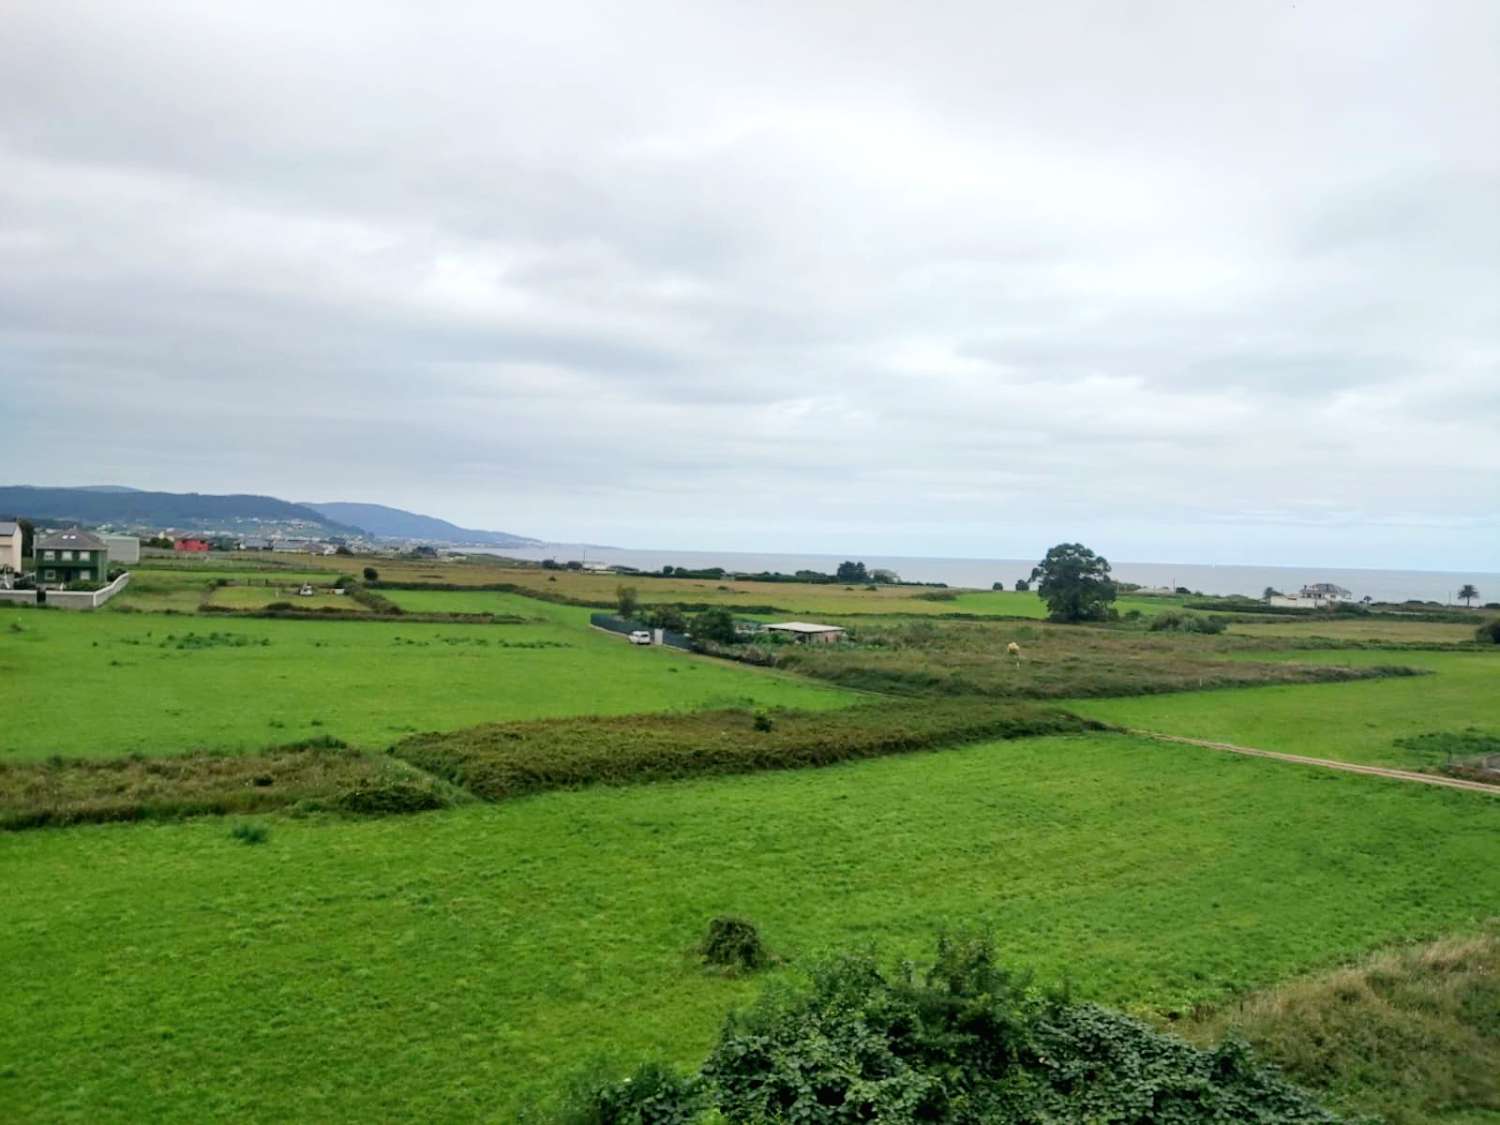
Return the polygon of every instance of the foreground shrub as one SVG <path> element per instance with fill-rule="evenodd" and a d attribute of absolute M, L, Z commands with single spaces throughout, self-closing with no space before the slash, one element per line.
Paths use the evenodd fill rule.
<path fill-rule="evenodd" d="M 1101 729 L 1101 725 L 1057 710 L 966 700 L 936 703 L 876 705 L 829 712 L 780 712 L 769 730 L 757 729 L 752 712 L 744 710 L 561 719 L 486 725 L 450 732 L 415 735 L 391 748 L 396 757 L 492 801 L 539 791 L 597 783 L 618 784 L 704 775 L 814 766 L 976 741 Z"/>
<path fill-rule="evenodd" d="M 628 1078 L 619 1082 L 602 1081 L 591 1075 L 578 1080 L 565 1095 L 561 1109 L 547 1118 L 558 1125 L 688 1125 L 700 1121 L 707 1104 L 702 1082 L 695 1076 L 682 1076 L 665 1064 L 649 1062 L 643 1064 Z"/>
<path fill-rule="evenodd" d="M 823 1123 L 866 1122 L 1007 1125 L 1042 1122 L 1242 1122 L 1284 1125 L 1340 1120 L 1233 1040 L 1204 1051 L 1119 1013 L 1034 992 L 1026 976 L 1002 966 L 990 939 L 940 938 L 934 963 L 921 970 L 907 962 L 887 971 L 870 955 L 837 955 L 813 965 L 805 986 L 771 988 L 751 1010 L 730 1017 L 701 1072 L 702 1086 L 674 1076 L 656 1087 L 658 1120 L 688 1120 L 706 1101 L 729 1121 Z M 629 1096 L 632 1081 L 594 1091 L 598 1106 Z M 594 1121 L 635 1120 L 640 1118 L 599 1116 Z"/>
<path fill-rule="evenodd" d="M 1475 634 L 1476 642 L 1500 645 L 1500 618 L 1477 627 Z"/>

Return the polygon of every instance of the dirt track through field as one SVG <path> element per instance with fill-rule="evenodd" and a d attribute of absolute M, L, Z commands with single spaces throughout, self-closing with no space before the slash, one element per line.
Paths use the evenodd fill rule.
<path fill-rule="evenodd" d="M 1194 738 L 1141 729 L 1129 729 L 1128 733 L 1161 741 L 1197 746 L 1240 754 L 1381 777 L 1409 782 L 1482 792 L 1500 797 L 1500 787 L 1479 782 L 1397 769 L 1303 756 L 1249 747 L 1229 743 Z"/>

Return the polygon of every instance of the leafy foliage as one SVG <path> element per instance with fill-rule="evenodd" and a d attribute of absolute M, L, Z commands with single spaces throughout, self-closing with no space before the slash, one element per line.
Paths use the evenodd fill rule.
<path fill-rule="evenodd" d="M 692 1120 L 665 1114 L 697 1112 L 707 1098 L 728 1121 L 829 1123 L 864 1122 L 988 1125 L 1085 1121 L 1151 1123 L 1243 1122 L 1282 1125 L 1339 1121 L 1234 1039 L 1205 1051 L 1114 1011 L 1032 991 L 1028 977 L 1003 966 L 988 936 L 940 937 L 934 962 L 923 970 L 907 962 L 887 971 L 869 954 L 837 955 L 813 964 L 806 987 L 772 988 L 750 1010 L 730 1017 L 701 1072 L 701 1086 L 674 1076 L 651 1087 L 663 1120 Z M 596 1091 L 595 1105 L 631 1096 L 632 1081 Z M 634 1121 L 642 1118 L 622 1116 L 587 1120 Z"/>
<path fill-rule="evenodd" d="M 1222 619 L 1207 617 L 1196 614 L 1175 610 L 1167 610 L 1152 618 L 1149 628 L 1153 632 L 1172 631 L 1213 635 L 1224 632 L 1226 624 Z"/>
<path fill-rule="evenodd" d="M 1496 619 L 1478 627 L 1475 632 L 1475 640 L 1480 643 L 1486 643 L 1500 645 L 1500 619 Z"/>
<path fill-rule="evenodd" d="M 697 640 L 723 644 L 732 644 L 737 640 L 733 617 L 727 608 L 710 608 L 698 614 L 692 619 L 689 630 L 692 637 Z"/>
<path fill-rule="evenodd" d="M 642 615 L 642 620 L 650 627 L 675 632 L 687 632 L 688 622 L 682 610 L 674 605 L 658 605 L 650 608 Z"/>
<path fill-rule="evenodd" d="M 603 1081 L 591 1073 L 575 1081 L 565 1096 L 561 1109 L 548 1117 L 559 1125 L 688 1125 L 699 1120 L 706 1106 L 703 1084 L 696 1076 L 682 1077 L 670 1067 L 657 1061 L 640 1064 L 632 1075 L 620 1082 Z"/>
<path fill-rule="evenodd" d="M 1037 583 L 1038 592 L 1047 603 L 1051 620 L 1069 622 L 1108 620 L 1110 606 L 1116 596 L 1116 586 L 1110 578 L 1110 565 L 1106 559 L 1080 543 L 1062 543 L 1050 549 L 1041 563 L 1032 571 L 1031 580 Z"/>
<path fill-rule="evenodd" d="M 846 561 L 840 563 L 835 572 L 835 580 L 844 583 L 863 583 L 869 581 L 869 574 L 864 563 L 860 561 Z"/>
<path fill-rule="evenodd" d="M 635 587 L 621 584 L 616 589 L 616 606 L 620 617 L 627 619 L 633 618 L 639 601 L 638 593 Z"/>

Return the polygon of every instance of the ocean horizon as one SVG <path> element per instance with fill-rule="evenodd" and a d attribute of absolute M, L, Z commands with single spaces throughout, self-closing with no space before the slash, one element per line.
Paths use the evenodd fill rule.
<path fill-rule="evenodd" d="M 1115 579 L 1151 587 L 1184 587 L 1203 594 L 1260 596 L 1267 586 L 1291 593 L 1309 583 L 1331 582 L 1350 590 L 1354 597 L 1393 602 L 1416 600 L 1456 604 L 1456 592 L 1465 584 L 1473 584 L 1481 593 L 1475 604 L 1500 601 L 1500 572 L 1425 571 L 1370 568 L 1138 562 L 1110 560 Z M 530 561 L 551 558 L 606 563 L 653 571 L 669 565 L 698 569 L 716 567 L 742 572 L 815 570 L 829 574 L 850 555 L 621 548 L 577 544 L 549 543 L 532 547 L 472 548 L 468 551 Z M 1017 579 L 1027 578 L 1038 560 L 869 555 L 856 556 L 870 568 L 890 569 L 908 581 L 943 583 L 956 587 L 988 589 L 997 581 L 1012 589 Z"/>

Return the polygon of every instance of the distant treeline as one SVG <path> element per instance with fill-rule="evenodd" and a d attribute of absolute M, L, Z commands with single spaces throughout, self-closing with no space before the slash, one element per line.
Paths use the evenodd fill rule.
<path fill-rule="evenodd" d="M 696 568 L 668 565 L 653 571 L 621 566 L 614 568 L 619 573 L 633 577 L 722 581 L 727 579 L 734 580 L 775 583 L 880 585 L 945 588 L 947 583 L 905 581 L 893 572 L 885 569 L 868 569 L 863 562 L 846 561 L 832 574 L 805 569 L 790 574 L 772 571 L 752 572 L 731 571 L 721 567 Z M 560 564 L 553 560 L 543 560 L 543 569 L 580 569 L 582 565 L 572 562 Z"/>

